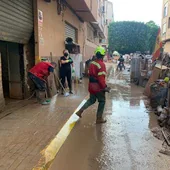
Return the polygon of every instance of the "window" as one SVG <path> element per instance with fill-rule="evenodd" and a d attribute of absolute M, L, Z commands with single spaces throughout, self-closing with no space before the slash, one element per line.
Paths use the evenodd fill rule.
<path fill-rule="evenodd" d="M 87 27 L 87 39 L 93 42 L 95 37 L 95 32 L 93 28 L 88 24 Z"/>
<path fill-rule="evenodd" d="M 167 23 L 163 24 L 163 29 L 162 34 L 165 35 L 166 33 L 166 24 Z"/>
<path fill-rule="evenodd" d="M 106 40 L 107 39 L 102 39 L 101 43 L 107 43 Z"/>
<path fill-rule="evenodd" d="M 168 3 L 166 3 L 164 7 L 164 16 L 165 18 L 168 14 Z"/>
<path fill-rule="evenodd" d="M 66 21 L 65 24 L 65 39 L 69 37 L 73 39 L 73 42 L 77 43 L 78 41 L 78 30 L 74 27 L 68 23 Z"/>
<path fill-rule="evenodd" d="M 105 25 L 108 25 L 108 19 L 105 20 Z"/>

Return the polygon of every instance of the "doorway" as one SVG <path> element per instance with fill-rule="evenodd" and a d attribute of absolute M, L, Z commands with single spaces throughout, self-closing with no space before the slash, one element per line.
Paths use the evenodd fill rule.
<path fill-rule="evenodd" d="M 23 84 L 24 72 L 24 68 L 23 49 L 23 45 L 16 43 L 1 41 L 0 42 L 0 47 L 2 70 L 2 81 L 4 98 L 19 99 L 23 99 L 24 89 L 23 90 L 24 85 Z"/>

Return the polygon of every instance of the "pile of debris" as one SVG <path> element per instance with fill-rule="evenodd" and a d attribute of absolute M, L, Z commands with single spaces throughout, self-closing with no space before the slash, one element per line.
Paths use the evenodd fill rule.
<path fill-rule="evenodd" d="M 152 56 L 150 55 L 145 55 L 134 53 L 136 54 L 133 54 L 131 61 L 131 82 L 135 83 L 135 84 L 140 86 L 145 87 L 152 73 L 152 62 L 151 60 Z"/>
<path fill-rule="evenodd" d="M 162 145 L 164 149 L 159 152 L 161 153 L 170 156 L 170 54 L 166 53 L 165 53 L 155 62 L 153 64 L 153 68 L 152 73 L 145 88 L 144 94 L 149 97 L 150 101 L 150 105 L 152 108 L 154 112 L 158 117 L 158 122 L 161 128 L 162 129 L 157 128 L 153 130 L 154 136 L 161 140 L 164 140 L 163 145 Z"/>
<path fill-rule="evenodd" d="M 158 152 L 165 155 L 170 156 L 170 134 L 167 129 L 163 128 L 162 129 L 155 127 L 157 128 L 152 129 L 152 130 L 154 137 L 156 137 L 158 139 L 163 141 L 162 145 L 162 149 Z"/>
<path fill-rule="evenodd" d="M 159 60 L 157 60 L 157 62 L 161 62 L 162 65 L 168 67 L 170 67 L 170 54 L 168 53 L 164 53 L 164 54 L 160 56 Z"/>
<path fill-rule="evenodd" d="M 166 127 L 170 129 L 170 109 L 169 111 L 170 105 L 170 66 L 170 55 L 167 53 L 165 53 L 158 59 L 154 65 L 155 65 L 152 71 L 151 77 L 146 85 L 145 89 L 144 94 L 148 96 L 150 100 L 150 104 L 152 108 L 153 108 L 156 115 L 158 115 L 158 121 L 160 126 L 162 127 Z"/>

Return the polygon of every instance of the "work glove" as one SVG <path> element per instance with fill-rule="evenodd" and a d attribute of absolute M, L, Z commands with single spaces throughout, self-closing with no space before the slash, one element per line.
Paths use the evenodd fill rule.
<path fill-rule="evenodd" d="M 74 74 L 75 73 L 75 69 L 73 67 L 72 69 L 72 73 Z"/>
<path fill-rule="evenodd" d="M 73 66 L 72 71 L 72 78 L 76 77 L 75 76 L 75 70 Z"/>
<path fill-rule="evenodd" d="M 102 91 L 110 93 L 111 88 L 109 87 L 107 87 Z"/>

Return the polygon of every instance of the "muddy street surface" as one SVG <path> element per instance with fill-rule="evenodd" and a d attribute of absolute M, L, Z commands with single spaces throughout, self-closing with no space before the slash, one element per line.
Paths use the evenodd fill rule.
<path fill-rule="evenodd" d="M 73 113 L 75 109 L 79 104 L 87 95 L 86 86 L 87 82 L 83 82 L 85 83 L 79 85 L 75 84 L 74 90 L 74 94 L 67 97 L 65 97 L 59 94 L 53 97 L 50 106 L 43 106 L 37 103 L 36 100 L 14 101 L 10 101 L 3 113 L 0 113 L 0 170 L 31 170 L 38 162 L 42 156 L 41 152 L 50 142 L 59 131 L 68 119 Z"/>
<path fill-rule="evenodd" d="M 107 123 L 102 125 L 95 125 L 95 116 L 97 108 L 95 105 L 85 111 L 82 119 L 78 121 L 65 142 L 59 151 L 50 169 L 51 170 L 170 170 L 170 157 L 160 154 L 159 151 L 161 148 L 162 142 L 153 137 L 151 129 L 157 125 L 156 117 L 153 113 L 149 113 L 146 108 L 148 102 L 146 97 L 143 94 L 143 89 L 134 85 L 130 85 L 130 79 L 129 72 L 125 71 L 117 73 L 113 67 L 108 78 L 108 83 L 112 88 L 111 94 L 107 94 L 107 102 L 105 111 L 105 115 L 107 119 Z"/>

